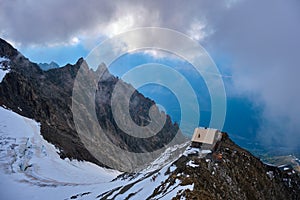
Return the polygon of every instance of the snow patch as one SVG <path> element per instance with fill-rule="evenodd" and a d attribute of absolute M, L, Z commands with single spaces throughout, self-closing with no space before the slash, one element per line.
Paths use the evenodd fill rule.
<path fill-rule="evenodd" d="M 177 168 L 175 165 L 171 165 L 169 169 L 170 173 L 174 172 Z"/>
<path fill-rule="evenodd" d="M 7 61 L 7 62 L 11 60 L 5 57 L 0 57 L 0 62 L 4 62 Z"/>
<path fill-rule="evenodd" d="M 186 143 L 175 145 L 166 149 L 164 153 L 163 153 L 155 160 L 145 169 L 140 172 L 144 173 L 156 170 L 161 168 L 165 166 L 165 165 L 178 159 L 181 155 L 177 156 L 179 157 L 172 158 L 173 153 L 179 149 L 181 149 L 188 145 L 189 143 L 190 142 L 186 142 Z"/>
<path fill-rule="evenodd" d="M 0 57 L 0 83 L 1 83 L 6 74 L 10 72 L 10 69 L 8 64 L 5 65 L 4 63 L 8 63 L 10 61 L 9 59 L 4 57 Z"/>
<path fill-rule="evenodd" d="M 194 168 L 197 167 L 199 167 L 199 165 L 195 164 L 194 163 L 191 159 L 186 165 Z"/>
<path fill-rule="evenodd" d="M 203 154 L 208 154 L 213 152 L 210 150 L 201 150 L 202 155 Z"/>
<path fill-rule="evenodd" d="M 183 185 L 185 186 L 180 185 L 181 181 L 177 179 L 175 180 L 175 184 L 168 188 L 167 191 L 164 192 L 155 197 L 155 199 L 162 199 L 167 200 L 171 199 L 176 196 L 179 195 L 180 195 L 186 190 L 190 190 L 192 191 L 194 187 L 194 184 L 188 185 Z"/>
<path fill-rule="evenodd" d="M 199 148 L 188 147 L 185 151 L 183 155 L 187 156 L 190 155 L 198 155 L 200 150 Z"/>

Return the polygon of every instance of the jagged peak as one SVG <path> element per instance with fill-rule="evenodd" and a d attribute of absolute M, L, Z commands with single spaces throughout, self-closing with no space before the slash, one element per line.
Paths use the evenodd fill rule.
<path fill-rule="evenodd" d="M 6 57 L 10 59 L 12 59 L 19 55 L 20 53 L 10 44 L 6 41 L 4 39 L 0 38 L 0 57 Z"/>
<path fill-rule="evenodd" d="M 81 57 L 77 60 L 76 65 L 81 65 L 84 60 L 84 59 L 85 58 Z"/>

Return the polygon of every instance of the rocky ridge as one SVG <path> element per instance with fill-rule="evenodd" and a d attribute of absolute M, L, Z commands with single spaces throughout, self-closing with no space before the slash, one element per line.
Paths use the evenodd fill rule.
<path fill-rule="evenodd" d="M 4 57 L 10 60 L 9 64 L 11 69 L 10 73 L 6 74 L 0 85 L 0 105 L 5 106 L 13 111 L 22 115 L 36 120 L 41 123 L 41 132 L 44 138 L 59 148 L 61 157 L 66 157 L 74 159 L 90 161 L 102 166 L 104 165 L 99 158 L 97 159 L 90 153 L 82 142 L 77 133 L 72 114 L 72 96 L 74 80 L 78 71 L 84 61 L 81 57 L 74 65 L 68 64 L 64 67 L 52 69 L 45 71 L 41 70 L 37 64 L 31 62 L 4 40 L 0 39 L 0 57 Z M 110 102 L 112 91 L 118 79 L 110 74 L 106 68 L 107 79 L 98 82 L 98 88 L 95 96 L 96 108 L 99 124 L 104 127 L 104 130 L 112 142 L 125 150 L 135 152 L 152 151 L 167 144 L 174 136 L 178 130 L 178 125 L 173 123 L 168 115 L 166 115 L 166 123 L 160 132 L 149 141 L 139 140 L 125 133 L 119 129 L 112 115 L 112 111 Z M 130 102 L 130 113 L 133 120 L 139 125 L 147 125 L 149 118 L 148 112 L 151 106 L 155 105 L 155 102 L 145 97 L 135 90 Z M 92 70 L 86 69 L 88 77 L 96 80 L 95 74 Z M 103 159 L 115 159 L 110 157 L 108 153 L 103 153 Z M 132 88 L 131 86 L 121 81 L 121 84 L 126 85 L 124 93 L 126 93 L 126 88 Z M 119 170 L 126 170 L 119 165 L 121 164 L 115 162 L 116 168 L 120 167 Z M 181 142 L 186 140 L 183 136 Z M 82 107 L 83 111 L 86 108 Z"/>

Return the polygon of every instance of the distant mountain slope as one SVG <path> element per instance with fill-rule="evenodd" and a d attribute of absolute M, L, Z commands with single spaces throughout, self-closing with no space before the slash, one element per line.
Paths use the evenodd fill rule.
<path fill-rule="evenodd" d="M 53 62 L 47 63 L 39 63 L 38 65 L 42 70 L 46 71 L 52 69 L 59 68 L 59 65 L 56 63 L 52 61 Z"/>

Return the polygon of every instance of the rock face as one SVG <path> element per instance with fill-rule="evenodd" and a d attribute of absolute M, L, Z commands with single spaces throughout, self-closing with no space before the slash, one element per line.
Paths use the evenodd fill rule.
<path fill-rule="evenodd" d="M 98 197 L 102 199 L 142 199 L 169 199 L 177 200 L 184 199 L 206 200 L 229 199 L 254 200 L 259 199 L 264 200 L 287 199 L 296 200 L 300 198 L 300 176 L 293 170 L 287 170 L 265 164 L 245 150 L 236 145 L 228 136 L 227 133 L 222 133 L 222 138 L 218 143 L 212 153 L 202 153 L 198 155 L 191 153 L 191 149 L 186 151 L 180 158 L 175 161 L 170 163 L 159 169 L 153 169 L 135 174 L 124 173 L 112 181 L 124 180 L 123 185 L 116 185 L 116 187 L 107 191 L 104 190 Z M 220 158 L 214 155 L 222 155 Z"/>
<path fill-rule="evenodd" d="M 102 166 L 104 165 L 99 158 L 95 158 L 84 145 L 78 135 L 73 121 L 72 108 L 72 98 L 73 86 L 76 75 L 81 65 L 84 61 L 81 57 L 75 65 L 69 65 L 59 68 L 51 69 L 47 71 L 41 70 L 37 64 L 31 62 L 5 41 L 0 38 L 0 57 L 5 57 L 10 59 L 10 64 L 11 71 L 4 78 L 0 85 L 0 105 L 4 105 L 14 111 L 22 115 L 36 120 L 41 123 L 41 132 L 44 138 L 60 149 L 60 154 L 62 158 L 66 157 L 90 161 Z M 178 126 L 172 123 L 170 117 L 166 115 L 166 122 L 162 130 L 148 142 L 140 140 L 126 134 L 119 129 L 112 115 L 110 102 L 112 90 L 118 79 L 107 72 L 107 78 L 99 82 L 97 91 L 95 97 L 97 117 L 99 122 L 114 143 L 123 149 L 129 151 L 139 152 L 155 150 L 169 143 L 178 130 Z M 130 102 L 130 114 L 134 121 L 139 125 L 147 125 L 149 108 L 156 103 L 135 91 Z M 95 76 L 93 70 L 88 71 L 89 76 Z M 102 159 L 109 159 L 109 152 L 102 154 L 108 156 Z M 186 140 L 183 136 L 181 142 Z M 127 88 L 133 88 L 127 84 Z"/>
<path fill-rule="evenodd" d="M 222 159 L 215 159 L 209 155 L 203 158 L 192 156 L 182 156 L 172 164 L 177 167 L 169 174 L 169 178 L 164 181 L 161 185 L 157 187 L 153 193 L 148 199 L 160 195 L 165 190 L 179 180 L 182 186 L 194 184 L 193 190 L 187 190 L 183 191 L 172 199 L 182 199 L 183 196 L 187 199 L 205 199 L 209 200 L 214 199 L 273 199 L 300 199 L 300 177 L 295 171 L 285 172 L 274 166 L 270 166 L 265 164 L 248 152 L 241 148 L 231 141 L 226 133 L 223 133 L 223 137 L 219 145 L 218 153 L 222 153 Z"/>

